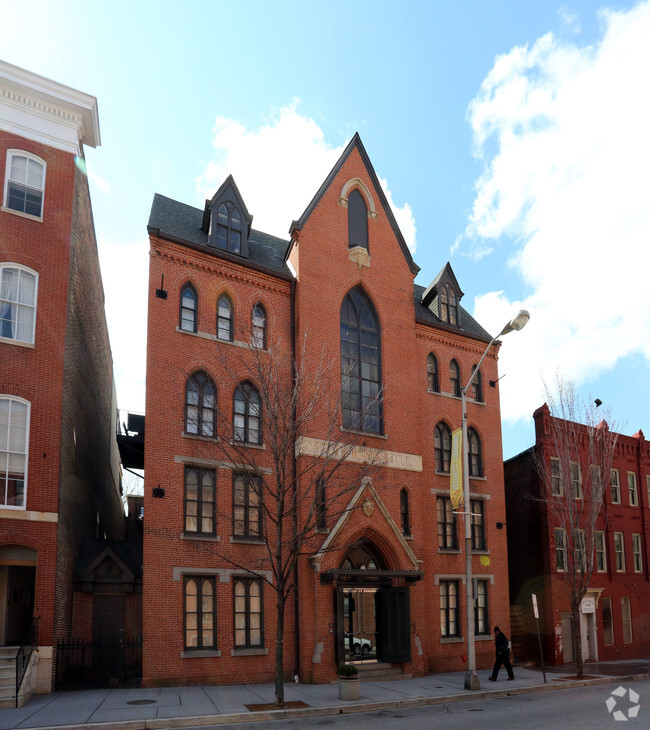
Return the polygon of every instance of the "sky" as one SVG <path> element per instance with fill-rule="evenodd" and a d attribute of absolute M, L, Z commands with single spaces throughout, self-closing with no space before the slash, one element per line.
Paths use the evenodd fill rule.
<path fill-rule="evenodd" d="M 522 0 L 408 0 L 398 7 L 384 0 L 206 2 L 33 0 L 28 3 L 0 0 L 3 27 L 0 58 L 97 97 L 102 146 L 85 150 L 120 408 L 144 413 L 148 263 L 147 221 L 155 192 L 200 208 L 232 172 L 258 229 L 286 238 L 291 221 L 298 218 L 354 133 L 358 130 L 420 271 L 415 282 L 426 287 L 449 260 L 464 293 L 462 305 L 493 335 L 522 307 L 532 314 L 526 329 L 503 338 L 500 354 L 500 384 L 504 459 L 517 454 L 534 443 L 532 412 L 545 401 L 544 387 L 558 374 L 573 381 L 581 398 L 602 400 L 622 433 L 650 432 L 650 287 L 648 281 L 650 250 L 650 2 Z"/>

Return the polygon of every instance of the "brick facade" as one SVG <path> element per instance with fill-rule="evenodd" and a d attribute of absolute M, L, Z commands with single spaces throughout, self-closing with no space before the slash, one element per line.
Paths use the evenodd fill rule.
<path fill-rule="evenodd" d="M 120 469 L 112 417 L 115 406 L 111 356 L 87 178 L 83 171 L 83 144 L 99 145 L 95 99 L 7 64 L 0 65 L 0 86 L 8 85 L 10 102 L 0 105 L 0 179 L 6 189 L 8 150 L 29 155 L 45 167 L 42 215 L 27 215 L 14 209 L 3 194 L 0 216 L 0 265 L 17 265 L 38 277 L 34 336 L 26 343 L 13 336 L 0 337 L 0 397 L 18 398 L 29 404 L 26 499 L 16 506 L 5 502 L 3 481 L 0 505 L 0 603 L 2 607 L 21 566 L 34 572 L 17 587 L 26 613 L 40 618 L 38 691 L 49 691 L 52 678 L 52 648 L 57 638 L 68 638 L 72 631 L 73 573 L 83 539 L 96 533 L 99 513 L 103 529 L 111 536 L 121 537 L 124 521 L 120 495 Z M 21 631 L 13 628 L 9 609 L 2 615 L 0 643 L 15 643 Z"/>
<path fill-rule="evenodd" d="M 231 253 L 209 244 L 215 228 L 220 191 L 205 212 L 156 196 L 149 223 L 150 263 L 147 356 L 147 431 L 145 449 L 144 584 L 144 680 L 145 685 L 272 681 L 274 668 L 276 614 L 273 590 L 263 586 L 263 646 L 253 651 L 236 650 L 233 581 L 246 570 L 263 570 L 264 546 L 233 540 L 233 475 L 240 467 L 222 456 L 232 435 L 233 391 L 238 380 L 251 380 L 251 311 L 260 302 L 267 313 L 268 361 L 285 363 L 286 381 L 291 382 L 291 351 L 295 352 L 296 368 L 316 373 L 316 362 L 329 364 L 331 380 L 318 383 L 337 398 L 341 384 L 341 308 L 347 293 L 358 287 L 374 306 L 380 335 L 383 423 L 380 432 L 351 433 L 363 458 L 378 459 L 359 488 L 345 493 L 310 554 L 299 559 L 294 601 L 287 602 L 284 667 L 287 678 L 297 671 L 302 681 L 330 682 L 344 641 L 342 620 L 360 625 L 362 612 L 371 653 L 387 654 L 386 639 L 377 628 L 387 592 L 408 596 L 403 660 L 391 663 L 409 674 L 461 670 L 466 667 L 463 520 L 457 516 L 458 548 L 439 549 L 436 500 L 449 494 L 449 474 L 435 470 L 433 429 L 443 420 L 452 431 L 461 425 L 461 399 L 451 393 L 449 363 L 456 359 L 463 386 L 492 338 L 459 306 L 459 323 L 443 321 L 439 291 L 447 280 L 462 294 L 448 265 L 428 292 L 413 283 L 418 270 L 404 243 L 360 139 L 356 135 L 302 217 L 292 224 L 290 242 L 249 230 L 247 255 Z M 477 667 L 490 667 L 494 656 L 490 624 L 509 629 L 506 535 L 495 523 L 505 521 L 499 402 L 497 380 L 497 345 L 482 364 L 482 401 L 468 400 L 468 424 L 479 435 L 482 457 L 482 473 L 470 479 L 471 496 L 483 504 L 486 546 L 473 557 L 473 574 L 487 586 L 487 617 L 476 643 Z M 216 531 L 206 538 L 187 532 L 184 522 L 186 503 L 184 481 L 188 468 L 214 471 Z M 215 438 L 188 434 L 184 419 L 186 379 L 201 370 L 214 381 L 219 419 Z M 207 651 L 186 645 L 184 630 L 194 625 L 193 598 L 184 597 L 184 582 L 207 576 L 206 594 L 216 593 L 215 639 Z M 340 571 L 351 546 L 364 545 L 381 565 L 366 584 L 356 579 L 354 594 Z M 354 189 L 362 193 L 368 212 L 366 248 L 348 246 L 348 196 Z M 315 456 L 308 448 L 327 440 L 331 423 L 324 417 L 309 423 L 304 442 L 296 445 L 296 474 Z M 458 620 L 447 637 L 441 636 L 441 584 L 448 580 L 459 588 Z M 234 343 L 217 338 L 217 306 L 221 294 L 227 293 L 234 309 Z M 196 295 L 196 331 L 183 331 L 181 290 L 190 282 Z M 355 483 L 364 467 L 348 461 L 337 475 L 337 485 Z M 273 471 L 264 436 L 263 446 L 250 446 L 258 468 Z M 439 390 L 428 388 L 427 357 L 434 352 L 439 366 Z M 407 492 L 411 534 L 402 534 L 400 494 Z M 300 523 L 309 502 L 299 502 L 298 513 Z M 237 189 L 229 178 L 219 191 Z M 344 433 L 339 415 L 335 430 Z M 368 615 L 375 604 L 378 617 Z"/>
<path fill-rule="evenodd" d="M 603 533 L 605 544 L 603 569 L 598 570 L 597 562 L 580 612 L 583 660 L 608 661 L 646 657 L 650 646 L 650 573 L 648 548 L 650 512 L 650 447 L 640 431 L 633 436 L 618 434 L 611 467 L 618 473 L 620 500 L 612 492 L 611 478 L 607 480 L 603 504 L 595 529 Z M 537 594 L 545 661 L 554 665 L 574 661 L 573 633 L 569 599 L 562 572 L 557 566 L 555 528 L 560 526 L 545 503 L 529 499 L 540 494 L 540 483 L 532 456 L 535 449 L 550 469 L 550 460 L 557 457 L 549 437 L 551 418 L 548 406 L 544 405 L 535 412 L 536 442 L 533 448 L 505 462 L 508 546 L 510 558 L 510 586 L 515 654 L 535 662 L 539 657 L 535 623 L 532 612 L 531 593 Z M 625 563 L 621 570 L 616 565 L 615 532 L 622 535 Z M 634 566 L 633 535 L 639 535 L 641 565 Z M 637 505 L 628 488 L 628 473 L 636 477 Z M 630 613 L 629 631 L 624 616 L 628 602 Z M 525 554 L 526 560 L 517 559 Z"/>

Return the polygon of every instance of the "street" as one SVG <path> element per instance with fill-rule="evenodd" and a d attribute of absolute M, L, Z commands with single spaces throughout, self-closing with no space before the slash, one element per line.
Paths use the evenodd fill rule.
<path fill-rule="evenodd" d="M 621 727 L 647 727 L 650 714 L 650 679 L 621 685 L 614 684 L 520 695 L 509 697 L 434 705 L 407 709 L 345 714 L 283 721 L 212 726 L 219 729 L 230 728 L 258 730 L 283 730 L 287 728 L 332 728 L 336 730 L 371 727 L 375 730 L 426 730 L 430 728 L 463 729 L 476 727 L 482 730 L 495 730 L 503 728 L 524 728 L 538 730 L 588 730 L 617 727 L 613 712 L 622 712 L 629 724 Z M 628 716 L 633 705 L 629 700 L 629 688 L 639 695 L 637 717 Z M 626 690 L 624 697 L 611 694 L 620 686 Z M 617 702 L 610 713 L 606 704 L 610 697 Z"/>

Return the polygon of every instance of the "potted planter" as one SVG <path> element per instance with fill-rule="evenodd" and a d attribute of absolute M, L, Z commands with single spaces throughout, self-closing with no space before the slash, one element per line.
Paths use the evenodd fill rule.
<path fill-rule="evenodd" d="M 358 677 L 358 667 L 348 664 L 340 664 L 337 669 L 337 673 L 339 677 L 338 684 L 340 700 L 355 700 L 359 699 L 359 690 L 360 680 Z"/>

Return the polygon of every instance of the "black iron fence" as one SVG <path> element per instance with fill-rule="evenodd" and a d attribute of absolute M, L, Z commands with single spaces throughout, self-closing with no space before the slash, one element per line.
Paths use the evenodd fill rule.
<path fill-rule="evenodd" d="M 128 640 L 114 640 L 95 642 L 76 640 L 63 641 L 56 640 L 56 668 L 55 689 L 62 689 L 127 685 L 138 684 L 142 675 L 142 638 Z"/>

